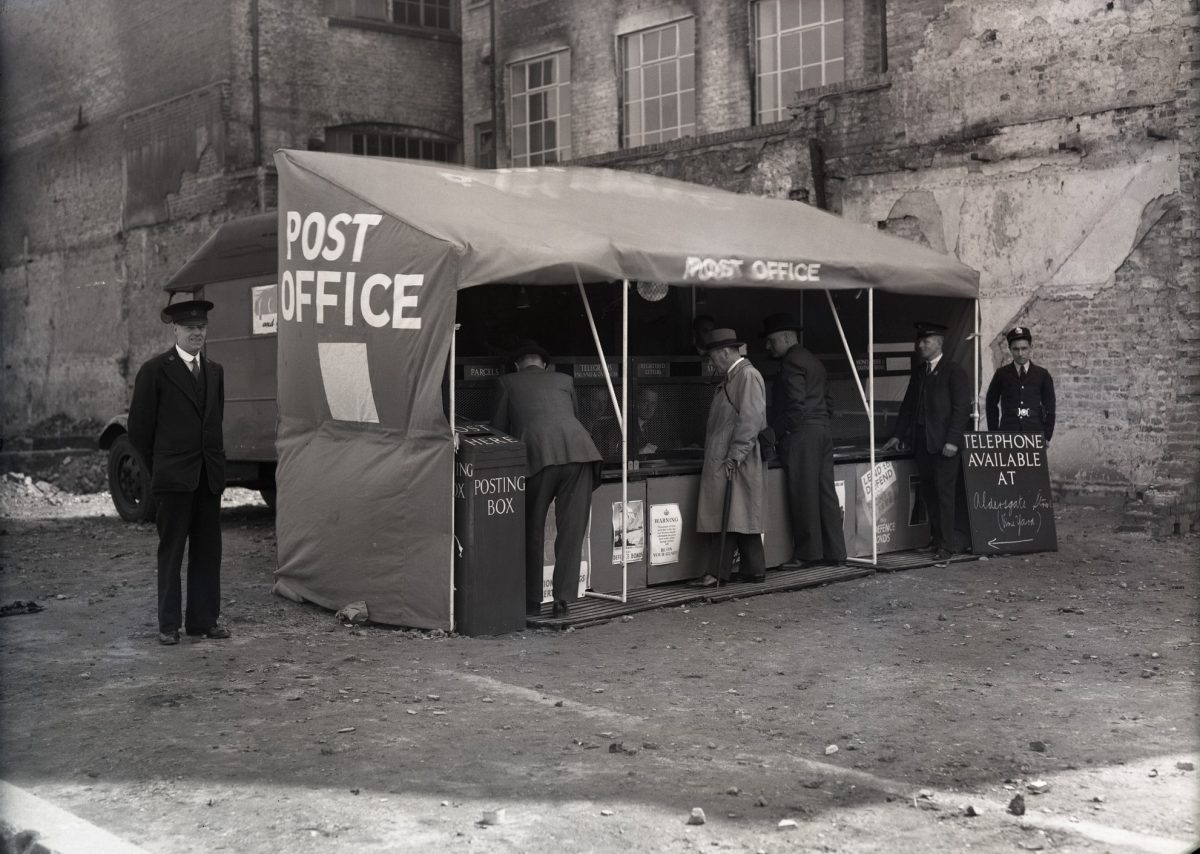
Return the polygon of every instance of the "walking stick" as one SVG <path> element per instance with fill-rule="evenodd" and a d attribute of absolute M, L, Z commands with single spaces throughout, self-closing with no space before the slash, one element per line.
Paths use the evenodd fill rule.
<path fill-rule="evenodd" d="M 724 492 L 722 517 L 718 551 L 716 561 L 716 571 L 714 575 L 718 581 L 718 587 L 723 581 L 720 571 L 722 567 L 731 506 L 732 490 L 732 481 L 733 471 L 727 469 L 726 474 L 727 479 Z"/>

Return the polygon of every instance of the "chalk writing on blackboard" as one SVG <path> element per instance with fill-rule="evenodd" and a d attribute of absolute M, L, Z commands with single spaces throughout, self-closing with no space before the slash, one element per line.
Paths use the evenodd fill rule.
<path fill-rule="evenodd" d="M 1044 437 L 1040 434 L 987 432 L 965 434 L 962 460 L 973 546 L 976 553 L 1021 552 L 1056 550 L 1056 536 Z"/>

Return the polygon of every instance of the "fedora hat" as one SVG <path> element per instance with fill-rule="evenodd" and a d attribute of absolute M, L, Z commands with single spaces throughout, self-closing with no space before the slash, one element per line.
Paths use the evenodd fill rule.
<path fill-rule="evenodd" d="M 710 333 L 706 341 L 704 348 L 706 352 L 711 352 L 715 350 L 728 347 L 733 348 L 739 348 L 744 346 L 744 342 L 737 340 L 737 334 L 732 328 L 717 328 Z"/>
<path fill-rule="evenodd" d="M 762 335 L 765 338 L 776 332 L 783 331 L 791 331 L 800 332 L 803 328 L 802 324 L 797 321 L 791 313 L 787 312 L 781 312 L 767 316 L 764 320 L 764 325 Z"/>
<path fill-rule="evenodd" d="M 533 339 L 522 339 L 514 349 L 510 355 L 511 360 L 515 362 L 524 356 L 532 354 L 537 355 L 545 362 L 551 362 L 550 354 Z"/>

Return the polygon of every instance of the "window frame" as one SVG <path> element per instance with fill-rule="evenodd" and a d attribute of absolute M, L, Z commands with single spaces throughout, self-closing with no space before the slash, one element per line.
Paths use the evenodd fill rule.
<path fill-rule="evenodd" d="M 354 123 L 325 128 L 325 150 L 336 153 L 344 153 L 359 156 L 385 157 L 418 160 L 422 162 L 461 163 L 461 146 L 459 142 L 443 135 L 409 126 L 380 123 Z M 434 154 L 444 151 L 445 157 L 423 156 L 426 152 Z M 397 153 L 397 142 L 403 142 L 404 153 Z M 417 157 L 409 153 L 415 150 Z"/>
<path fill-rule="evenodd" d="M 755 125 L 769 124 L 787 119 L 787 107 L 795 93 L 844 82 L 846 77 L 846 0 L 754 0 L 750 5 L 751 36 L 753 51 L 753 116 Z M 807 4 L 820 3 L 820 17 L 816 20 L 805 21 L 804 10 Z M 816 62 L 806 62 L 806 41 L 811 52 L 814 32 L 821 56 Z M 770 32 L 763 32 L 763 9 L 769 6 L 774 8 L 774 15 Z M 785 65 L 785 39 L 794 46 L 795 63 Z M 841 17 L 827 16 L 830 6 L 841 6 Z M 836 56 L 830 52 L 830 41 L 836 38 L 840 42 Z M 794 25 L 784 20 L 786 6 L 789 12 L 794 9 Z M 784 87 L 789 75 L 799 85 Z M 764 56 L 764 43 L 770 41 L 770 53 Z M 764 90 L 770 85 L 769 98 Z"/>
<path fill-rule="evenodd" d="M 570 159 L 572 146 L 572 98 L 570 49 L 562 49 L 508 63 L 506 67 L 507 96 L 506 103 L 509 160 L 513 167 L 523 168 L 554 164 Z M 553 126 L 554 144 L 551 148 L 544 145 L 547 126 Z M 548 62 L 552 68 L 552 83 L 543 83 Z M 535 138 L 540 142 L 537 151 L 532 148 Z M 518 71 L 523 77 L 518 86 Z"/>
<path fill-rule="evenodd" d="M 621 34 L 618 39 L 620 71 L 620 143 L 624 149 L 697 136 L 696 26 L 697 20 L 694 16 L 685 16 L 660 24 Z M 661 33 L 672 32 L 673 54 L 663 57 Z M 646 61 L 649 36 L 658 36 L 653 58 Z M 664 104 L 669 96 L 673 96 L 673 115 L 664 116 Z M 680 28 L 685 25 L 690 36 L 687 53 L 682 52 L 684 38 Z M 663 92 L 664 77 L 674 81 L 673 91 Z M 674 117 L 669 127 L 664 127 L 666 117 Z M 653 113 L 654 130 L 647 129 Z M 636 59 L 636 65 L 631 65 L 631 59 Z M 669 75 L 663 72 L 669 66 Z"/>
<path fill-rule="evenodd" d="M 427 33 L 434 37 L 438 34 L 459 34 L 459 0 L 327 0 L 329 17 L 335 22 L 364 28 L 403 32 Z M 414 6 L 417 11 L 418 22 L 410 22 L 408 13 Z M 406 9 L 406 14 L 398 15 L 398 9 Z M 428 22 L 429 17 L 434 19 L 433 23 Z"/>

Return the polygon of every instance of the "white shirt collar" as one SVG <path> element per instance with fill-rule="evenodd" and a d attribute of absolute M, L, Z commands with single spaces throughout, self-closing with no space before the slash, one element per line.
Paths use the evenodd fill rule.
<path fill-rule="evenodd" d="M 738 364 L 745 360 L 745 356 L 740 356 L 729 368 L 726 372 L 726 376 L 728 376 Z"/>
<path fill-rule="evenodd" d="M 192 360 L 199 358 L 199 354 L 193 355 L 188 353 L 176 344 L 177 353 L 190 370 Z"/>
<path fill-rule="evenodd" d="M 943 357 L 944 353 L 940 353 L 935 357 L 928 361 L 929 368 L 927 370 L 930 372 L 936 370 L 938 364 Z"/>

